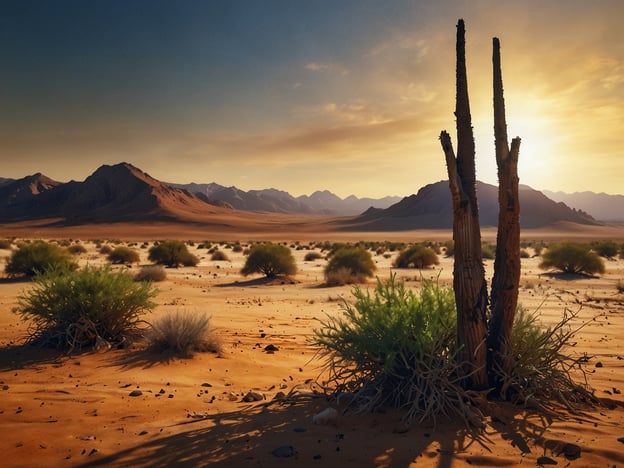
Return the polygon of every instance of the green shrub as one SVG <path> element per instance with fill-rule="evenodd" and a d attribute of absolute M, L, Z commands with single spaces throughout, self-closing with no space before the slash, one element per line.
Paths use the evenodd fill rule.
<path fill-rule="evenodd" d="M 12 253 L 5 267 L 6 273 L 10 276 L 16 276 L 23 275 L 32 276 L 39 272 L 44 272 L 53 265 L 64 266 L 70 269 L 74 269 L 78 266 L 72 261 L 71 254 L 60 246 L 42 241 L 36 241 L 34 242 L 20 245 L 18 249 Z"/>
<path fill-rule="evenodd" d="M 529 253 L 526 249 L 522 248 L 520 251 L 520 258 L 522 259 L 526 259 L 530 258 L 530 254 Z"/>
<path fill-rule="evenodd" d="M 376 266 L 373 261 L 370 252 L 362 248 L 348 246 L 344 246 L 334 251 L 325 269 L 325 277 L 327 284 L 334 285 L 339 285 L 363 282 L 369 277 L 373 277 Z"/>
<path fill-rule="evenodd" d="M 602 257 L 608 258 L 612 258 L 618 256 L 619 247 L 617 243 L 613 241 L 595 241 L 597 242 L 592 242 L 591 247 L 593 251 Z"/>
<path fill-rule="evenodd" d="M 145 281 L 158 282 L 163 281 L 167 278 L 167 274 L 165 269 L 161 266 L 157 265 L 145 265 L 135 274 L 134 279 L 136 281 Z"/>
<path fill-rule="evenodd" d="M 446 257 L 450 257 L 454 256 L 454 240 L 448 240 L 444 243 L 445 253 Z"/>
<path fill-rule="evenodd" d="M 12 241 L 11 241 L 7 239 L 0 239 L 0 250 L 10 250 L 12 246 Z"/>
<path fill-rule="evenodd" d="M 114 264 L 125 264 L 127 265 L 141 261 L 138 252 L 128 247 L 120 246 L 112 250 L 107 257 L 110 262 Z"/>
<path fill-rule="evenodd" d="M 214 261 L 229 261 L 229 258 L 223 251 L 217 250 L 211 254 L 211 258 L 210 259 Z"/>
<path fill-rule="evenodd" d="M 210 318 L 207 314 L 185 311 L 181 312 L 168 313 L 160 317 L 153 322 L 147 336 L 150 345 L 161 350 L 169 350 L 186 355 L 191 355 L 193 351 L 202 352 L 211 352 L 220 353 L 222 348 L 220 340 L 215 336 L 210 326 Z"/>
<path fill-rule="evenodd" d="M 579 243 L 566 241 L 549 245 L 548 249 L 543 253 L 541 262 L 538 266 L 543 269 L 556 269 L 565 273 L 584 274 L 592 275 L 596 273 L 605 273 L 605 266 L 603 260 L 594 252 L 593 252 L 588 244 Z"/>
<path fill-rule="evenodd" d="M 495 259 L 495 254 L 496 246 L 490 243 L 484 242 L 482 244 L 482 257 L 485 261 L 486 259 L 491 260 Z"/>
<path fill-rule="evenodd" d="M 148 250 L 148 258 L 151 262 L 177 268 L 181 265 L 186 266 L 194 266 L 199 263 L 199 259 L 188 251 L 186 244 L 177 240 L 166 240 L 155 245 Z"/>
<path fill-rule="evenodd" d="M 240 272 L 245 276 L 255 273 L 261 273 L 268 277 L 274 277 L 278 275 L 294 275 L 297 271 L 296 263 L 290 249 L 284 245 L 274 244 L 257 244 L 252 247 L 247 258 L 244 266 Z"/>
<path fill-rule="evenodd" d="M 416 244 L 409 247 L 400 252 L 393 265 L 398 268 L 416 268 L 421 269 L 433 265 L 438 265 L 439 261 L 438 256 L 433 249 L 420 244 Z"/>
<path fill-rule="evenodd" d="M 113 248 L 109 245 L 104 245 L 99 248 L 99 253 L 103 255 L 107 255 L 111 253 L 113 250 Z"/>
<path fill-rule="evenodd" d="M 142 321 L 141 314 L 154 308 L 156 304 L 150 300 L 157 294 L 149 283 L 135 283 L 128 271 L 114 271 L 108 266 L 102 268 L 87 266 L 81 270 L 73 272 L 66 268 L 53 266 L 44 273 L 35 275 L 33 288 L 18 297 L 18 306 L 14 311 L 24 318 L 32 321 L 33 327 L 30 340 L 40 344 L 72 349 L 95 345 L 100 340 L 116 343 L 122 342 L 127 337 L 139 334 Z"/>
<path fill-rule="evenodd" d="M 446 414 L 461 413 L 464 409 L 462 390 L 458 380 L 459 365 L 455 360 L 456 313 L 454 295 L 451 288 L 442 288 L 430 281 L 425 281 L 419 294 L 405 288 L 404 283 L 396 281 L 396 275 L 391 275 L 387 282 L 378 281 L 373 294 L 356 286 L 353 291 L 355 302 L 351 304 L 345 301 L 342 305 L 343 316 L 329 316 L 320 329 L 314 331 L 313 343 L 321 347 L 320 356 L 326 360 L 325 369 L 329 375 L 328 384 L 338 394 L 344 393 L 354 395 L 354 402 L 364 411 L 372 411 L 384 406 L 400 407 L 407 411 L 407 419 L 417 416 L 422 420 Z"/>

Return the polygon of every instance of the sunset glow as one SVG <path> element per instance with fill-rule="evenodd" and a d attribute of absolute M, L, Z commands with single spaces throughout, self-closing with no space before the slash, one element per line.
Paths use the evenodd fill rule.
<path fill-rule="evenodd" d="M 458 18 L 466 20 L 468 80 L 477 148 L 478 178 L 496 184 L 492 122 L 491 38 L 500 37 L 509 137 L 522 137 L 519 167 L 521 182 L 538 189 L 622 193 L 621 176 L 624 165 L 624 34 L 621 27 L 624 5 L 620 0 L 603 0 L 593 3 L 574 0 L 503 2 L 491 0 L 426 2 L 406 0 L 383 2 L 360 0 L 302 2 L 281 0 L 254 2 L 240 0 L 167 2 L 135 1 L 92 2 L 61 0 L 51 2 L 9 1 L 1 18 L 0 85 L 0 177 L 19 178 L 39 171 L 59 181 L 82 180 L 100 165 L 128 161 L 161 180 L 172 182 L 213 182 L 246 190 L 273 187 L 299 195 L 326 188 L 341 196 L 410 195 L 426 184 L 447 178 L 438 136 L 442 129 L 455 135 L 454 107 L 455 27 Z"/>

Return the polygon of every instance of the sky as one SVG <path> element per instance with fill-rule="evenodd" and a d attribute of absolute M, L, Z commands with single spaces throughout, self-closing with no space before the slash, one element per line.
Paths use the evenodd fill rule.
<path fill-rule="evenodd" d="M 476 147 L 477 178 L 496 185 L 492 101 L 492 37 L 500 38 L 509 139 L 520 135 L 519 181 L 538 189 L 624 193 L 624 1 L 615 0 L 263 0 L 0 0 L 0 177 L 17 178 L 40 172 L 58 181 L 83 180 L 103 164 L 131 163 L 160 180 L 179 183 L 215 183 L 247 189 L 278 188 L 297 196 L 327 189 L 342 197 L 354 194 L 359 197 L 408 196 L 427 184 L 448 178 L 438 134 L 447 129 L 455 141 L 455 38 L 457 19 L 465 20 L 468 83 Z"/>

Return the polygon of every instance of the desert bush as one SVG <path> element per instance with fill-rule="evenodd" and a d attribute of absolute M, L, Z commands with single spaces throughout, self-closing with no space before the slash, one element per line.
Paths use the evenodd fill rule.
<path fill-rule="evenodd" d="M 616 289 L 618 292 L 619 293 L 624 293 L 624 281 L 621 279 L 619 279 L 616 284 Z"/>
<path fill-rule="evenodd" d="M 445 255 L 446 257 L 450 257 L 454 256 L 454 240 L 448 240 L 444 242 L 444 247 Z"/>
<path fill-rule="evenodd" d="M 522 248 L 520 251 L 520 258 L 525 259 L 531 258 L 529 253 L 526 249 Z"/>
<path fill-rule="evenodd" d="M 435 251 L 431 248 L 420 244 L 416 244 L 409 247 L 400 252 L 394 262 L 394 266 L 398 268 L 416 268 L 421 269 L 433 265 L 438 265 L 439 261 L 438 256 Z"/>
<path fill-rule="evenodd" d="M 88 266 L 78 271 L 71 271 L 66 267 L 51 266 L 45 273 L 37 274 L 34 279 L 34 287 L 18 297 L 18 306 L 14 311 L 33 324 L 28 341 L 44 345 L 73 349 L 93 346 L 100 340 L 115 343 L 122 342 L 126 337 L 140 334 L 141 314 L 154 308 L 156 304 L 150 300 L 157 294 L 149 283 L 135 283 L 128 271 L 114 271 L 108 266 L 101 268 Z"/>
<path fill-rule="evenodd" d="M 593 251 L 602 257 L 608 258 L 612 258 L 618 256 L 619 247 L 617 243 L 613 241 L 595 241 L 597 242 L 592 242 L 591 247 Z"/>
<path fill-rule="evenodd" d="M 232 252 L 238 253 L 243 252 L 243 247 L 240 243 L 236 243 L 232 248 Z"/>
<path fill-rule="evenodd" d="M 484 242 L 482 244 L 482 257 L 484 260 L 489 259 L 487 260 L 492 260 L 495 258 L 495 254 L 496 246 L 490 243 Z"/>
<path fill-rule="evenodd" d="M 32 276 L 39 272 L 44 272 L 53 265 L 64 266 L 70 269 L 74 269 L 78 267 L 73 261 L 69 252 L 60 246 L 42 241 L 36 241 L 34 242 L 21 244 L 17 250 L 13 252 L 5 267 L 6 273 L 10 276 L 18 276 L 23 275 Z"/>
<path fill-rule="evenodd" d="M 148 252 L 148 259 L 154 263 L 176 268 L 180 266 L 194 266 L 199 263 L 199 259 L 188 251 L 186 244 L 177 240 L 165 240 L 150 248 Z"/>
<path fill-rule="evenodd" d="M 107 258 L 111 263 L 116 264 L 130 264 L 135 263 L 140 261 L 140 257 L 138 253 L 134 250 L 128 247 L 123 246 L 119 246 L 114 249 L 109 253 Z"/>
<path fill-rule="evenodd" d="M 332 285 L 341 285 L 367 281 L 367 278 L 374 276 L 374 272 L 376 268 L 371 256 L 370 252 L 358 247 L 344 246 L 334 251 L 324 271 L 327 284 Z"/>
<path fill-rule="evenodd" d="M 314 261 L 319 259 L 323 257 L 322 256 L 319 252 L 313 251 L 306 253 L 306 255 L 304 257 L 304 261 L 308 262 L 310 261 Z"/>
<path fill-rule="evenodd" d="M 578 314 L 564 311 L 563 318 L 555 325 L 545 329 L 538 324 L 538 312 L 529 313 L 523 306 L 519 304 L 514 320 L 511 337 L 509 354 L 513 356 L 514 364 L 510 373 L 504 373 L 499 369 L 493 370 L 501 383 L 500 396 L 507 401 L 533 407 L 549 407 L 557 403 L 569 408 L 573 405 L 590 403 L 596 401 L 585 378 L 580 384 L 574 379 L 580 376 L 585 377 L 586 372 L 582 365 L 585 361 L 584 357 L 572 357 L 570 351 L 575 344 L 573 339 L 577 331 L 589 322 L 584 323 L 576 328 L 571 328 L 571 322 L 577 318 Z"/>
<path fill-rule="evenodd" d="M 83 254 L 87 252 L 87 249 L 81 244 L 73 244 L 67 247 L 67 251 L 73 255 L 78 255 Z"/>
<path fill-rule="evenodd" d="M 211 352 L 220 353 L 222 346 L 220 341 L 214 333 L 210 326 L 210 317 L 205 313 L 199 313 L 187 311 L 166 313 L 154 321 L 146 335 L 150 345 L 161 350 L 169 350 L 186 355 L 191 355 L 194 351 L 201 352 Z"/>
<path fill-rule="evenodd" d="M 107 255 L 111 253 L 113 250 L 113 248 L 109 245 L 102 245 L 99 249 L 99 253 L 103 255 Z"/>
<path fill-rule="evenodd" d="M 229 259 L 227 255 L 222 251 L 218 250 L 215 250 L 211 255 L 210 259 L 214 261 L 229 261 Z"/>
<path fill-rule="evenodd" d="M 459 366 L 455 359 L 455 325 L 456 317 L 454 295 L 451 288 L 442 288 L 430 281 L 425 281 L 419 294 L 405 288 L 404 283 L 396 281 L 396 275 L 391 275 L 389 280 L 384 282 L 378 279 L 373 294 L 357 286 L 353 289 L 354 303 L 342 302 L 342 316 L 328 316 L 321 328 L 314 331 L 313 342 L 321 348 L 320 355 L 325 361 L 325 369 L 329 374 L 328 385 L 336 394 L 349 394 L 354 396 L 354 403 L 363 411 L 373 411 L 384 406 L 400 407 L 407 411 L 407 420 L 417 416 L 422 420 L 446 414 L 461 413 L 464 409 L 463 391 L 458 380 Z"/>
<path fill-rule="evenodd" d="M 538 266 L 543 269 L 554 269 L 559 270 L 565 273 L 584 274 L 592 275 L 598 273 L 604 273 L 605 267 L 603 260 L 594 252 L 593 252 L 588 244 L 579 243 L 566 241 L 549 245 L 548 249 L 543 253 L 541 262 Z"/>
<path fill-rule="evenodd" d="M 296 262 L 289 248 L 280 244 L 257 244 L 252 247 L 241 272 L 245 276 L 255 273 L 262 273 L 266 277 L 274 277 L 278 275 L 294 275 L 297 271 Z"/>
<path fill-rule="evenodd" d="M 157 265 L 145 265 L 135 274 L 134 279 L 136 281 L 143 281 L 158 282 L 163 281 L 167 278 L 167 274 L 165 269 L 161 266 Z"/>
<path fill-rule="evenodd" d="M 7 239 L 0 239 L 0 250 L 10 250 L 12 246 L 12 241 Z"/>

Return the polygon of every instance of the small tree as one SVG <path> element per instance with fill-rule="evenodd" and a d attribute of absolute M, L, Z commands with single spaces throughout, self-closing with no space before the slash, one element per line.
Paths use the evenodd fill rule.
<path fill-rule="evenodd" d="M 134 263 L 139 262 L 140 258 L 138 253 L 134 250 L 124 246 L 120 246 L 111 251 L 107 257 L 110 262 L 114 264 L 130 264 Z"/>
<path fill-rule="evenodd" d="M 335 251 L 329 261 L 325 269 L 325 276 L 328 284 L 345 284 L 359 282 L 363 282 L 369 277 L 373 277 L 376 267 L 372 259 L 370 252 L 360 247 L 356 247 L 344 246 Z"/>
<path fill-rule="evenodd" d="M 256 273 L 261 273 L 268 278 L 275 277 L 278 275 L 294 275 L 297 270 L 296 263 L 290 249 L 284 245 L 274 244 L 259 244 L 252 247 L 241 272 L 245 276 Z"/>
<path fill-rule="evenodd" d="M 438 265 L 439 261 L 438 256 L 432 248 L 420 244 L 416 244 L 407 248 L 400 252 L 400 253 L 394 262 L 394 266 L 398 268 L 416 268 L 421 269 L 433 265 Z"/>
<path fill-rule="evenodd" d="M 617 242 L 605 240 L 607 241 L 597 241 L 592 243 L 591 246 L 592 250 L 602 257 L 608 258 L 612 258 L 617 256 L 619 249 Z"/>
<path fill-rule="evenodd" d="M 6 273 L 11 276 L 19 276 L 21 275 L 32 276 L 39 272 L 43 272 L 54 265 L 61 266 L 74 270 L 77 266 L 73 261 L 69 252 L 60 246 L 42 241 L 35 242 L 21 245 L 17 250 L 13 252 L 5 267 Z"/>
<path fill-rule="evenodd" d="M 603 261 L 591 248 L 588 244 L 567 241 L 565 242 L 551 244 L 542 256 L 542 261 L 538 266 L 543 269 L 556 269 L 565 273 L 580 274 L 587 274 L 591 275 L 605 272 L 605 266 Z"/>
<path fill-rule="evenodd" d="M 199 259 L 188 251 L 186 244 L 177 240 L 166 240 L 150 248 L 148 252 L 148 259 L 155 263 L 165 265 L 169 267 L 176 268 L 181 265 L 186 266 L 194 266 L 199 263 Z"/>

